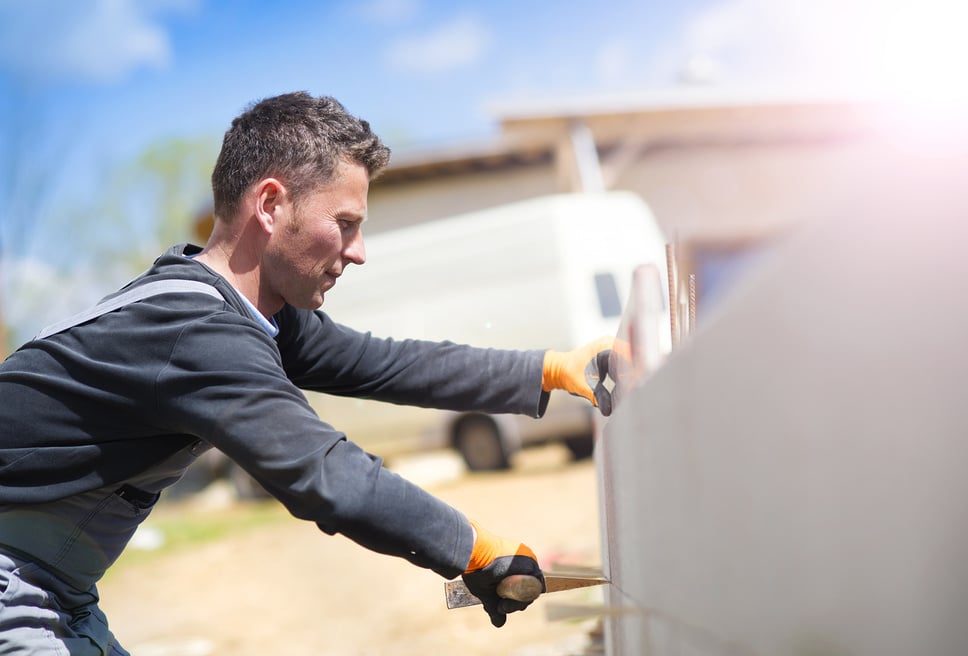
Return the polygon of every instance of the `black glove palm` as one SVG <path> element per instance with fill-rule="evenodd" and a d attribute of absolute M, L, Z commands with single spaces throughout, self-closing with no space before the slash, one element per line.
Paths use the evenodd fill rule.
<path fill-rule="evenodd" d="M 505 624 L 508 613 L 523 610 L 531 603 L 502 597 L 498 593 L 498 586 L 509 576 L 519 574 L 528 575 L 541 581 L 541 590 L 545 590 L 543 574 L 535 559 L 528 555 L 509 555 L 494 559 L 488 566 L 463 575 L 463 579 L 469 591 L 480 599 L 494 626 L 499 628 Z"/>
<path fill-rule="evenodd" d="M 586 384 L 591 388 L 598 408 L 603 416 L 610 416 L 613 409 L 612 394 L 606 385 L 609 372 L 609 364 L 612 351 L 609 349 L 598 353 L 595 357 L 588 362 L 584 371 Z"/>
<path fill-rule="evenodd" d="M 544 579 L 534 552 L 526 545 L 516 541 L 508 540 L 488 532 L 475 522 L 470 521 L 475 533 L 475 543 L 463 579 L 469 591 L 480 599 L 494 626 L 499 627 L 505 625 L 507 613 L 523 610 L 545 589 Z M 533 584 L 521 587 L 518 582 Z M 540 584 L 540 591 L 534 585 L 535 581 Z"/>

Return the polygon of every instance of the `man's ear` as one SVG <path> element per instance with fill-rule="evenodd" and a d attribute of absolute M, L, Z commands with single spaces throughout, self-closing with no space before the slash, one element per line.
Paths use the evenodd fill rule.
<path fill-rule="evenodd" d="M 253 190 L 255 205 L 255 215 L 266 234 L 271 234 L 279 217 L 279 212 L 287 196 L 287 189 L 277 178 L 264 178 L 256 184 Z"/>

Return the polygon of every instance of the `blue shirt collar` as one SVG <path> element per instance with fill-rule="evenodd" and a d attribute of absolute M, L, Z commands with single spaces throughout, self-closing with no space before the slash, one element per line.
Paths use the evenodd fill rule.
<path fill-rule="evenodd" d="M 278 335 L 279 331 L 278 325 L 274 318 L 266 319 L 250 301 L 240 292 L 237 289 L 235 290 L 243 301 L 252 318 L 257 321 L 269 336 L 274 338 Z M 183 255 L 189 259 L 193 259 L 197 253 Z"/>
<path fill-rule="evenodd" d="M 276 337 L 280 331 L 274 318 L 266 319 L 257 309 L 245 296 L 239 293 L 240 298 L 241 298 L 252 316 L 262 327 L 270 337 Z"/>

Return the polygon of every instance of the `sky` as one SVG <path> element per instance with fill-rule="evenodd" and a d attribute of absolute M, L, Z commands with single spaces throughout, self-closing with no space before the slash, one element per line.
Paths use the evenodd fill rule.
<path fill-rule="evenodd" d="M 481 3 L 464 0 L 276 0 L 0 0 L 0 189 L 7 200 L 0 208 L 0 259 L 4 307 L 17 318 L 39 312 L 10 287 L 12 279 L 71 274 L 68 253 L 76 239 L 54 219 L 57 214 L 113 192 L 107 175 L 154 143 L 174 138 L 220 137 L 233 118 L 251 101 L 295 89 L 336 96 L 351 112 L 368 120 L 394 151 L 489 138 L 497 132 L 499 109 L 520 103 L 685 91 L 699 86 L 726 95 L 742 93 L 837 96 L 887 92 L 920 96 L 950 89 L 968 55 L 959 31 L 968 17 L 963 0 L 496 0 Z M 96 230 L 95 216 L 77 230 Z"/>

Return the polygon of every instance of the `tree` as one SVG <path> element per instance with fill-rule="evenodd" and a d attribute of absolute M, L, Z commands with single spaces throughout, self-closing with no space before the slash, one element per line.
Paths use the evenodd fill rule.
<path fill-rule="evenodd" d="M 177 138 L 152 144 L 129 164 L 118 168 L 108 185 L 112 192 L 104 200 L 104 205 L 99 216 L 111 230 L 100 247 L 106 254 L 125 262 L 125 268 L 135 274 L 150 264 L 162 249 L 176 243 L 194 239 L 196 219 L 211 206 L 211 197 L 209 177 L 217 154 L 217 143 L 211 137 Z"/>
<path fill-rule="evenodd" d="M 13 337 L 5 312 L 11 293 L 15 294 L 18 290 L 10 286 L 12 255 L 27 252 L 51 189 L 64 171 L 57 158 L 49 156 L 56 146 L 63 148 L 71 140 L 69 135 L 57 134 L 47 122 L 39 98 L 28 89 L 8 81 L 0 81 L 0 89 L 5 89 L 8 93 L 0 93 L 0 114 L 5 118 L 0 124 L 0 197 L 4 198 L 3 207 L 0 211 L 0 359 L 9 353 Z"/>
<path fill-rule="evenodd" d="M 210 135 L 196 138 L 175 138 L 154 143 L 129 161 L 114 167 L 104 175 L 105 182 L 97 185 L 104 192 L 85 203 L 67 199 L 40 215 L 35 204 L 44 195 L 41 190 L 53 184 L 53 178 L 38 175 L 32 187 L 21 183 L 17 188 L 17 220 L 4 226 L 7 238 L 0 242 L 0 262 L 11 262 L 10 254 L 25 252 L 31 231 L 37 231 L 39 221 L 44 221 L 46 266 L 7 280 L 7 288 L 16 287 L 15 297 L 3 299 L 14 323 L 8 325 L 0 313 L 0 324 L 10 329 L 4 344 L 24 341 L 46 324 L 83 309 L 145 269 L 164 248 L 178 242 L 194 240 L 197 217 L 210 207 L 209 175 L 217 152 L 217 142 Z M 11 156 L 9 161 L 20 161 L 21 156 Z"/>

